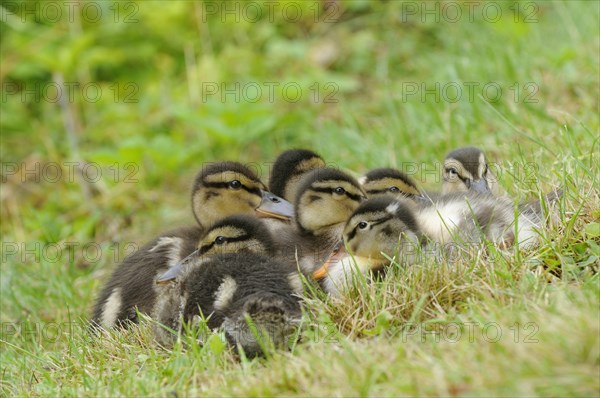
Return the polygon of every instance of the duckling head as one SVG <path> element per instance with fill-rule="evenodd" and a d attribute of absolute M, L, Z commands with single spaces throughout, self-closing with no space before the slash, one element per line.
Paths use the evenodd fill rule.
<path fill-rule="evenodd" d="M 295 202 L 295 218 L 296 224 L 301 233 L 308 235 L 320 236 L 331 233 L 332 229 L 341 228 L 348 218 L 358 207 L 362 200 L 366 199 L 366 194 L 355 179 L 349 175 L 339 170 L 330 168 L 324 168 L 311 171 L 302 180 L 299 186 Z"/>
<path fill-rule="evenodd" d="M 313 277 L 317 280 L 321 280 L 326 291 L 333 293 L 339 292 L 340 288 L 348 284 L 354 273 L 365 273 L 382 269 L 390 263 L 390 258 L 395 258 L 396 262 L 402 264 L 413 263 L 419 251 L 421 236 L 413 210 L 414 204 L 407 200 L 397 200 L 390 196 L 384 196 L 365 201 L 353 214 L 345 225 L 343 236 L 343 241 L 329 257 L 322 267 L 313 273 Z"/>
<path fill-rule="evenodd" d="M 266 256 L 274 254 L 275 246 L 271 233 L 261 220 L 248 215 L 233 215 L 225 218 L 212 225 L 198 243 L 197 250 L 175 265 L 157 279 L 156 283 L 161 284 L 173 281 L 182 275 L 186 269 L 193 268 L 198 264 L 202 263 L 212 255 L 234 253 L 247 254 L 251 253 Z"/>
<path fill-rule="evenodd" d="M 198 244 L 198 255 L 203 256 L 208 256 L 216 254 L 235 253 L 252 253 L 262 255 L 271 255 L 274 251 L 274 244 L 273 239 L 268 229 L 260 220 L 248 215 L 233 215 L 225 218 L 219 221 L 212 226 Z"/>
<path fill-rule="evenodd" d="M 420 189 L 414 180 L 406 174 L 396 169 L 390 168 L 378 168 L 370 171 L 358 180 L 369 197 L 369 198 L 378 197 L 384 195 L 391 195 L 397 198 L 407 198 L 412 199 L 423 196 Z"/>
<path fill-rule="evenodd" d="M 293 209 L 290 204 L 283 200 L 273 201 L 271 197 L 265 194 L 266 188 L 255 173 L 240 163 L 234 162 L 218 162 L 204 167 L 195 179 L 192 191 L 192 205 L 193 213 L 198 223 L 204 227 L 212 224 L 222 218 L 236 214 L 252 214 L 256 212 L 267 217 L 278 217 L 288 220 L 293 216 Z"/>
<path fill-rule="evenodd" d="M 259 291 L 249 296 L 240 298 L 238 302 L 230 303 L 230 312 L 222 324 L 228 341 L 231 345 L 243 349 L 245 355 L 249 358 L 262 356 L 272 349 L 285 349 L 296 332 L 302 316 L 300 304 L 298 298 L 292 295 L 292 291 L 283 294 Z M 238 307 L 238 311 L 231 311 Z"/>
<path fill-rule="evenodd" d="M 444 161 L 443 173 L 442 193 L 445 194 L 455 192 L 465 192 L 470 190 L 481 193 L 491 193 L 496 189 L 497 179 L 489 169 L 485 154 L 480 149 L 473 147 L 460 148 L 448 153 Z"/>
<path fill-rule="evenodd" d="M 295 199 L 295 195 L 300 181 L 306 173 L 315 169 L 326 168 L 325 162 L 321 156 L 312 151 L 304 149 L 292 149 L 285 151 L 279 155 L 273 165 L 269 181 L 269 188 L 270 192 L 291 202 Z"/>

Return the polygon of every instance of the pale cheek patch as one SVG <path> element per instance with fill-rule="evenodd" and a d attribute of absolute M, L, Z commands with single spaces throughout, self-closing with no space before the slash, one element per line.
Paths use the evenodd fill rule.
<path fill-rule="evenodd" d="M 102 326 L 109 328 L 114 326 L 116 322 L 117 318 L 122 306 L 121 291 L 119 288 L 115 288 L 106 301 L 103 308 L 101 320 Z"/>
<path fill-rule="evenodd" d="M 398 211 L 400 204 L 396 202 L 394 202 L 392 203 L 386 207 L 386 212 L 387 212 L 393 215 Z"/>
<path fill-rule="evenodd" d="M 288 275 L 287 277 L 289 285 L 296 294 L 302 294 L 303 292 L 303 287 L 301 279 L 298 273 L 294 272 L 289 274 Z"/>
<path fill-rule="evenodd" d="M 230 276 L 226 276 L 221 284 L 217 290 L 215 294 L 215 301 L 213 305 L 216 310 L 222 310 L 228 306 L 232 299 L 237 289 L 237 284 L 234 279 Z"/>
<path fill-rule="evenodd" d="M 479 178 L 483 177 L 483 174 L 485 170 L 486 164 L 486 162 L 485 157 L 483 153 L 480 153 L 479 160 L 478 170 Z"/>

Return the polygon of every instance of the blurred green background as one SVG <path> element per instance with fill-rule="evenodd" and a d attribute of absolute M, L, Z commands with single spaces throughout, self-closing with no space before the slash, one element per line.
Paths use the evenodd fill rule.
<path fill-rule="evenodd" d="M 86 317 L 100 285 L 132 243 L 140 245 L 161 231 L 190 222 L 189 193 L 192 178 L 204 163 L 224 159 L 253 162 L 266 181 L 269 165 L 280 151 L 296 146 L 315 149 L 330 163 L 360 173 L 372 167 L 395 166 L 407 170 L 428 189 L 439 188 L 439 162 L 448 150 L 472 144 L 485 150 L 496 167 L 503 186 L 515 197 L 528 197 L 562 184 L 593 200 L 583 206 L 592 219 L 598 218 L 598 171 L 600 15 L 598 2 L 576 1 L 426 2 L 404 1 L 281 1 L 204 1 L 5 1 L 1 3 L 0 43 L 2 195 L 2 309 L 2 322 L 34 322 Z M 57 260 L 48 260 L 48 244 L 60 252 Z M 103 254 L 98 258 L 83 245 L 93 245 Z"/>
<path fill-rule="evenodd" d="M 189 185 L 202 163 L 225 159 L 253 162 L 266 180 L 269 166 L 279 151 L 296 146 L 314 148 L 331 163 L 360 173 L 371 167 L 398 166 L 410 172 L 428 188 L 439 187 L 439 162 L 448 150 L 465 145 L 480 146 L 503 168 L 499 175 L 509 193 L 517 192 L 515 181 L 524 189 L 545 188 L 558 184 L 549 166 L 564 159 L 559 148 L 571 144 L 574 157 L 593 149 L 598 128 L 598 6 L 585 2 L 494 2 L 488 5 L 466 2 L 339 1 L 217 2 L 168 1 L 80 2 L 73 3 L 28 1 L 2 3 L 1 46 L 2 112 L 2 232 L 4 241 L 49 243 L 80 242 L 144 242 L 162 230 L 189 221 Z M 111 262 L 103 260 L 91 266 L 105 269 Z"/>

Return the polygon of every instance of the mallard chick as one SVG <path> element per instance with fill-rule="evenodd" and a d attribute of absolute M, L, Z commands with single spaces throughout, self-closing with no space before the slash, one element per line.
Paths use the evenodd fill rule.
<path fill-rule="evenodd" d="M 369 198 L 379 197 L 383 195 L 390 195 L 397 198 L 407 198 L 419 202 L 424 201 L 428 201 L 430 195 L 420 189 L 416 181 L 406 174 L 394 168 L 379 168 L 370 171 L 360 178 L 359 181 Z"/>
<path fill-rule="evenodd" d="M 278 256 L 288 263 L 298 267 L 309 276 L 341 238 L 343 227 L 348 218 L 366 197 L 366 195 L 356 180 L 349 175 L 339 170 L 330 168 L 324 168 L 311 171 L 301 181 L 298 188 L 295 202 L 295 216 L 294 225 L 280 227 L 273 233 L 278 249 Z"/>
<path fill-rule="evenodd" d="M 418 224 L 423 233 L 432 240 L 442 245 L 452 242 L 461 245 L 480 245 L 483 236 L 501 248 L 507 248 L 516 244 L 523 249 L 530 248 L 536 245 L 538 240 L 537 232 L 543 225 L 542 216 L 531 207 L 523 211 L 515 210 L 515 202 L 505 197 L 495 197 L 490 194 L 471 192 L 447 194 L 428 204 L 419 204 L 414 209 Z"/>
<path fill-rule="evenodd" d="M 213 328 L 222 328 L 230 344 L 242 348 L 247 357 L 253 357 L 263 355 L 262 345 L 270 346 L 266 339 L 276 348 L 284 348 L 300 322 L 301 317 L 300 296 L 302 292 L 300 275 L 295 271 L 291 271 L 286 265 L 266 257 L 252 254 L 242 255 L 236 253 L 220 255 L 212 258 L 202 266 L 193 268 L 182 283 L 181 296 L 185 298 L 185 303 L 178 308 L 182 308 L 182 319 L 186 322 L 192 321 L 194 317 L 202 314 L 208 318 L 208 327 Z M 253 328 L 248 322 L 249 317 L 260 335 L 255 335 Z"/>
<path fill-rule="evenodd" d="M 186 227 L 162 234 L 125 259 L 114 271 L 104 286 L 96 302 L 92 317 L 92 324 L 108 328 L 118 325 L 127 325 L 128 321 L 137 322 L 136 310 L 146 314 L 152 309 L 155 300 L 154 279 L 176 264 L 195 250 L 199 239 L 205 232 L 205 227 L 231 214 L 253 214 L 257 212 L 264 216 L 288 218 L 293 216 L 293 207 L 281 198 L 277 204 L 263 191 L 264 185 L 254 173 L 239 163 L 233 162 L 222 162 L 209 165 L 201 170 L 195 180 L 192 192 L 192 209 L 198 225 L 194 227 Z"/>
<path fill-rule="evenodd" d="M 275 245 L 270 231 L 265 223 L 258 219 L 245 215 L 235 215 L 224 218 L 212 225 L 202 237 L 198 240 L 196 250 L 155 279 L 157 284 L 163 284 L 174 281 L 178 278 L 181 279 L 184 272 L 189 269 L 190 264 L 197 266 L 201 264 L 202 260 L 196 262 L 196 258 L 208 259 L 211 255 L 231 253 L 253 253 L 267 256 L 275 253 Z"/>
<path fill-rule="evenodd" d="M 232 214 L 250 214 L 256 211 L 259 215 L 289 220 L 293 215 L 293 209 L 288 202 L 267 192 L 264 184 L 255 173 L 240 163 L 234 162 L 220 162 L 209 164 L 202 169 L 195 179 L 192 190 L 192 207 L 194 216 L 199 225 L 205 228 L 220 219 Z"/>
<path fill-rule="evenodd" d="M 291 149 L 283 152 L 278 156 L 272 167 L 269 180 L 269 191 L 275 195 L 283 198 L 292 203 L 295 199 L 298 186 L 303 176 L 310 171 L 317 169 L 325 168 L 326 164 L 322 157 L 316 153 L 312 151 L 304 149 Z"/>
<path fill-rule="evenodd" d="M 132 254 L 128 256 L 119 264 L 103 287 L 96 301 L 91 321 L 91 326 L 108 328 L 119 326 L 127 327 L 131 323 L 138 323 L 137 311 L 148 314 L 152 307 L 155 300 L 155 292 L 153 288 L 154 278 L 170 267 L 175 266 L 178 262 L 196 249 L 196 244 L 202 235 L 203 231 L 200 227 L 186 227 L 164 233 L 151 241 Z"/>
<path fill-rule="evenodd" d="M 253 357 L 262 354 L 261 342 L 252 332 L 246 318 L 250 317 L 264 339 L 265 333 L 276 348 L 284 346 L 301 316 L 299 298 L 303 288 L 299 274 L 289 266 L 266 257 L 273 254 L 273 242 L 267 228 L 258 220 L 242 216 L 233 216 L 223 220 L 213 226 L 199 244 L 199 254 L 180 269 L 172 283 L 158 286 L 161 292 L 152 315 L 159 324 L 155 327 L 156 338 L 163 345 L 170 345 L 177 334 L 171 331 L 181 331 L 182 322 L 191 322 L 199 315 L 207 316 L 209 328 L 223 328 L 228 340 L 232 345 L 241 347 L 247 356 Z"/>
<path fill-rule="evenodd" d="M 338 285 L 345 286 L 355 272 L 364 273 L 371 270 L 379 269 L 389 262 L 388 258 L 395 258 L 398 264 L 413 264 L 421 260 L 423 255 L 452 256 L 473 248 L 477 251 L 483 248 L 483 239 L 488 239 L 501 248 L 507 248 L 516 244 L 522 248 L 529 248 L 537 243 L 537 231 L 542 225 L 541 216 L 530 208 L 517 214 L 516 220 L 514 203 L 508 200 L 474 192 L 463 194 L 458 193 L 445 195 L 437 202 L 428 204 L 419 204 L 406 199 L 396 199 L 391 196 L 386 196 L 369 200 L 361 205 L 349 220 L 344 229 L 344 243 L 354 258 L 354 260 L 345 252 L 343 246 L 334 252 L 320 269 L 313 273 L 313 277 L 321 282 L 325 290 L 338 295 L 340 289 Z"/>
<path fill-rule="evenodd" d="M 321 267 L 313 273 L 313 278 L 319 281 L 325 291 L 334 296 L 338 296 L 351 285 L 356 274 L 366 275 L 373 271 L 382 270 L 385 266 L 390 264 L 390 258 L 394 258 L 400 264 L 412 264 L 418 259 L 423 238 L 413 211 L 407 200 L 398 201 L 391 196 L 382 196 L 377 198 L 367 200 L 352 214 L 345 226 L 343 234 L 343 244 L 339 244 Z"/>
<path fill-rule="evenodd" d="M 481 193 L 491 193 L 497 196 L 501 196 L 505 194 L 504 190 L 500 186 L 497 178 L 489 168 L 484 152 L 475 147 L 464 147 L 452 151 L 446 155 L 444 162 L 442 173 L 442 194 L 471 191 Z"/>

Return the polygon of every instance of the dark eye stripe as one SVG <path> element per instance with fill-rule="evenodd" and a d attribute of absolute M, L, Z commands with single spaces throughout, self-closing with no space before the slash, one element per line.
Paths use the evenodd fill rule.
<path fill-rule="evenodd" d="M 370 223 L 370 227 L 375 226 L 388 221 L 388 220 L 392 219 L 392 216 L 387 216 L 379 219 L 375 220 Z M 352 240 L 355 236 L 356 235 L 358 230 L 358 225 L 361 223 L 358 223 L 350 232 L 347 237 L 347 240 Z"/>
<path fill-rule="evenodd" d="M 238 237 L 227 237 L 226 239 L 226 243 L 238 242 L 241 241 L 247 240 L 251 237 L 248 235 L 242 235 Z M 200 255 L 207 253 L 211 249 L 214 247 L 215 243 L 214 241 L 209 244 L 210 245 L 204 246 L 202 247 L 199 252 Z"/>
<path fill-rule="evenodd" d="M 389 188 L 387 189 L 376 189 L 366 190 L 367 194 L 375 194 L 386 193 L 390 193 Z M 414 194 L 406 192 L 403 191 L 399 189 L 398 192 L 408 197 L 414 197 Z"/>
<path fill-rule="evenodd" d="M 316 192 L 327 193 L 333 195 L 334 193 L 334 188 L 327 188 L 315 187 L 310 189 Z M 360 202 L 362 197 L 361 195 L 353 194 L 347 191 L 345 191 L 345 195 L 351 199 L 355 201 Z"/>
<path fill-rule="evenodd" d="M 467 180 L 469 180 L 469 178 L 463 177 L 458 171 L 458 170 L 456 171 L 456 175 L 463 183 L 467 184 Z M 449 169 L 448 169 L 445 171 L 449 172 Z"/>
<path fill-rule="evenodd" d="M 207 187 L 218 188 L 228 188 L 229 186 L 229 182 L 211 182 L 203 184 Z M 243 184 L 242 184 L 240 188 L 252 194 L 259 196 L 263 197 L 259 188 L 250 188 Z"/>

